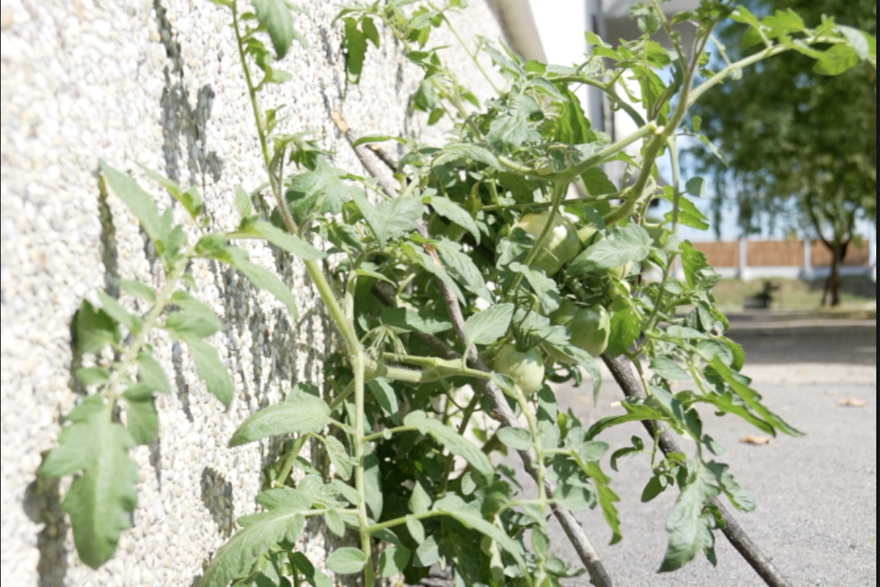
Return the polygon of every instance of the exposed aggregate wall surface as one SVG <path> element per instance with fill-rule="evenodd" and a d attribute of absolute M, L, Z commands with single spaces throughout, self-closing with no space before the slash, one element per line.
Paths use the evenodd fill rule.
<path fill-rule="evenodd" d="M 262 245 L 243 243 L 254 261 L 281 274 L 293 287 L 301 311 L 295 322 L 271 296 L 257 291 L 228 268 L 205 262 L 194 267 L 202 299 L 222 317 L 228 328 L 211 339 L 233 376 L 237 395 L 228 413 L 204 388 L 185 349 L 156 338 L 156 354 L 173 378 L 174 393 L 159 398 L 161 436 L 157 442 L 134 450 L 141 474 L 133 528 L 123 534 L 116 557 L 95 572 L 78 561 L 60 502 L 70 481 L 52 482 L 35 478 L 43 453 L 55 445 L 63 420 L 82 392 L 72 377 L 71 319 L 82 301 L 101 287 L 115 293 L 118 278 L 160 283 L 151 251 L 133 217 L 114 195 L 100 196 L 97 174 L 99 158 L 122 170 L 132 170 L 165 207 L 171 201 L 135 167 L 138 162 L 183 184 L 200 186 L 216 231 L 231 230 L 237 223 L 233 194 L 237 183 L 251 191 L 264 180 L 250 106 L 226 12 L 204 0 L 4 0 L 0 25 L 2 69 L 2 162 L 0 189 L 2 208 L 2 457 L 2 584 L 13 586 L 192 586 L 212 553 L 232 534 L 237 517 L 255 511 L 254 498 L 260 487 L 260 472 L 276 448 L 269 442 L 228 450 L 227 439 L 246 416 L 279 399 L 297 382 L 323 383 L 322 359 L 334 348 L 331 328 L 299 261 L 278 257 Z M 312 130 L 324 148 L 337 152 L 333 164 L 359 172 L 361 168 L 334 126 L 329 113 L 338 107 L 359 134 L 411 132 L 440 140 L 439 127 L 424 128 L 424 118 L 408 118 L 405 107 L 421 76 L 386 33 L 381 49 L 371 49 L 359 87 L 346 83 L 340 27 L 331 23 L 342 3 L 300 0 L 296 24 L 310 48 L 295 45 L 281 66 L 295 75 L 293 81 L 265 92 L 266 104 L 287 104 L 285 132 Z M 501 35 L 487 3 L 475 1 L 456 21 L 465 37 Z M 451 59 L 465 84 L 485 93 L 485 85 L 459 49 Z M 317 562 L 325 551 L 320 530 L 310 526 L 304 548 Z M 448 35 L 432 42 L 455 45 Z"/>

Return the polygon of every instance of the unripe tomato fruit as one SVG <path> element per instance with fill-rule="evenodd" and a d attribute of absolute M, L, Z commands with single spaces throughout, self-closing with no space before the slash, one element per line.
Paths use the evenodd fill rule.
<path fill-rule="evenodd" d="M 496 372 L 510 376 L 514 379 L 517 389 L 526 395 L 534 393 L 542 386 L 544 378 L 544 368 L 543 359 L 540 351 L 536 348 L 523 352 L 518 351 L 513 344 L 506 344 L 499 349 L 493 363 L 493 367 Z"/>
<path fill-rule="evenodd" d="M 543 270 L 550 277 L 559 271 L 561 267 L 573 259 L 581 251 L 581 245 L 574 225 L 562 215 L 556 214 L 552 226 L 543 244 L 532 262 L 532 266 Z M 523 215 L 513 228 L 520 228 L 536 240 L 540 237 L 550 217 L 549 212 L 535 214 L 531 213 Z"/>
<path fill-rule="evenodd" d="M 553 324 L 565 326 L 571 333 L 570 343 L 596 357 L 606 350 L 610 335 L 610 315 L 604 307 L 598 305 L 584 308 L 578 307 L 573 301 L 565 299 L 557 310 L 549 316 Z M 573 359 L 558 351 L 548 349 L 548 352 L 561 362 L 569 364 L 576 363 Z"/>

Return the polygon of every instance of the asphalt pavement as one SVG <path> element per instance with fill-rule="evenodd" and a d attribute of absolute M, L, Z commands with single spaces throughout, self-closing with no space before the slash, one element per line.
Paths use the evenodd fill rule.
<path fill-rule="evenodd" d="M 799 437 L 777 436 L 765 444 L 743 443 L 745 437 L 765 435 L 734 416 L 717 417 L 710 411 L 703 412 L 704 429 L 728 450 L 718 460 L 728 463 L 738 482 L 752 494 L 758 505 L 753 513 L 735 513 L 742 527 L 793 586 L 864 587 L 876 585 L 876 321 L 817 317 L 804 314 L 757 311 L 731 316 L 731 336 L 747 350 L 747 372 L 769 407 L 806 435 Z M 624 540 L 609 547 L 611 534 L 599 510 L 576 513 L 616 586 L 659 587 L 739 587 L 764 585 L 762 580 L 728 543 L 722 532 L 716 532 L 717 568 L 701 556 L 678 572 L 657 574 L 668 541 L 664 526 L 676 495 L 670 490 L 644 505 L 639 498 L 651 471 L 647 457 L 620 459 L 619 472 L 613 475 L 613 487 L 621 498 L 619 506 Z M 622 410 L 612 404 L 622 396 L 608 375 L 597 408 L 583 389 L 559 388 L 560 406 L 570 406 L 587 424 Z M 646 437 L 640 423 L 615 428 L 600 437 L 614 448 L 629 445 L 632 434 Z M 551 540 L 559 549 L 557 554 L 568 560 L 577 559 L 558 525 Z M 565 581 L 567 587 L 590 585 L 587 575 Z"/>

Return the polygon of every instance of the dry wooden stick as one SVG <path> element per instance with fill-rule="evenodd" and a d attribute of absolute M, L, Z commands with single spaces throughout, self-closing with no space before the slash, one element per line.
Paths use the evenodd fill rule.
<path fill-rule="evenodd" d="M 592 582 L 596 587 L 612 587 L 612 582 L 596 552 L 591 545 L 580 524 L 569 510 L 552 503 L 551 509 L 559 522 L 589 574 Z M 444 281 L 438 281 L 451 322 L 458 338 L 467 349 L 466 362 L 473 368 L 487 372 L 491 372 L 474 345 L 467 345 L 465 330 L 465 321 L 456 295 Z M 353 146 L 357 139 L 339 111 L 333 111 L 333 119 L 363 165 L 369 174 L 378 180 L 381 187 L 389 197 L 394 198 L 397 194 L 393 187 L 384 179 L 375 165 L 360 148 Z M 506 426 L 515 427 L 519 426 L 516 416 L 508 404 L 502 390 L 491 381 L 479 380 L 478 385 L 489 398 L 495 411 Z M 522 459 L 525 471 L 537 482 L 538 477 L 535 465 L 535 455 L 530 451 L 517 451 Z M 439 339 L 427 334 L 423 339 L 434 348 L 445 348 L 442 353 L 448 358 L 461 356 L 449 347 Z M 417 229 L 423 237 L 430 238 L 426 224 L 421 220 L 416 223 Z M 551 496 L 556 488 L 554 483 L 544 479 L 545 491 Z M 427 249 L 436 263 L 441 264 L 435 250 L 431 247 Z M 428 343 L 427 336 L 434 340 Z M 393 297 L 389 301 L 393 304 Z"/>
<path fill-rule="evenodd" d="M 726 507 L 717 498 L 712 498 L 713 505 L 717 507 L 725 522 L 725 526 L 722 531 L 732 545 L 760 576 L 769 587 L 791 587 L 789 582 L 785 578 L 751 539 Z M 603 355 L 603 359 L 626 397 L 631 398 L 646 398 L 625 357 L 618 357 L 613 359 Z M 669 432 L 664 432 L 660 435 L 658 444 L 665 455 L 674 452 L 683 452 Z M 654 437 L 656 428 L 654 422 L 649 420 L 641 421 L 649 434 Z"/>

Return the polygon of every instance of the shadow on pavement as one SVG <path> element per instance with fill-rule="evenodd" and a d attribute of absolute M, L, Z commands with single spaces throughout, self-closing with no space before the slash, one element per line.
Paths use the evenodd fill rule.
<path fill-rule="evenodd" d="M 863 365 L 876 365 L 876 321 L 865 319 L 833 318 L 806 313 L 762 311 L 736 313 L 729 315 L 731 326 L 729 336 L 744 347 L 747 354 L 746 364 L 827 363 L 839 363 Z"/>

